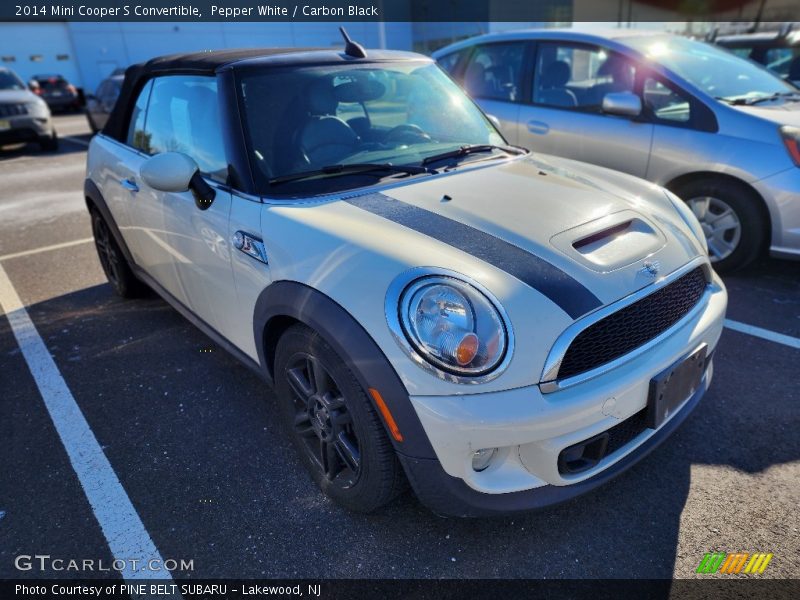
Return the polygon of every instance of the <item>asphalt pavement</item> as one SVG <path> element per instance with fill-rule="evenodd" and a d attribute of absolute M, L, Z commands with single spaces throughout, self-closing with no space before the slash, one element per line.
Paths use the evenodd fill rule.
<path fill-rule="evenodd" d="M 769 552 L 775 555 L 762 577 L 800 577 L 800 390 L 800 351 L 785 342 L 800 339 L 800 263 L 767 259 L 725 280 L 730 292 L 730 320 L 786 336 L 783 343 L 726 328 L 715 356 L 715 377 L 709 393 L 679 431 L 641 463 L 596 492 L 559 506 L 521 517 L 477 520 L 442 519 L 430 513 L 409 493 L 373 516 L 350 514 L 322 496 L 304 470 L 278 423 L 271 390 L 157 297 L 128 301 L 115 297 L 97 261 L 82 193 L 89 131 L 82 115 L 56 117 L 62 144 L 58 153 L 43 154 L 34 146 L 0 150 L 0 266 L 4 269 L 125 492 L 163 558 L 193 560 L 193 570 L 174 572 L 179 577 L 362 578 L 583 577 L 691 578 L 706 551 Z M 0 310 L 0 578 L 31 576 L 13 567 L 19 554 L 113 561 L 109 545 L 71 463 L 5 315 Z"/>

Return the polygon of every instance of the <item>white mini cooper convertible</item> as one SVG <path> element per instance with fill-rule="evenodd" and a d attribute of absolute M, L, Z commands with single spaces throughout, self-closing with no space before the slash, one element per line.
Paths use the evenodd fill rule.
<path fill-rule="evenodd" d="M 278 409 L 313 478 L 327 495 L 352 510 L 369 511 L 388 503 L 410 482 L 419 499 L 438 514 L 473 516 L 528 510 L 565 500 L 599 486 L 635 463 L 675 430 L 697 404 L 712 379 L 711 357 L 722 329 L 727 295 L 708 261 L 704 232 L 681 200 L 656 185 L 599 167 L 509 147 L 492 122 L 432 60 L 416 54 L 365 50 L 349 40 L 344 51 L 296 49 L 225 50 L 159 58 L 128 68 L 120 98 L 103 131 L 90 142 L 85 192 L 100 261 L 115 291 L 126 298 L 150 287 L 198 327 L 274 386 Z"/>

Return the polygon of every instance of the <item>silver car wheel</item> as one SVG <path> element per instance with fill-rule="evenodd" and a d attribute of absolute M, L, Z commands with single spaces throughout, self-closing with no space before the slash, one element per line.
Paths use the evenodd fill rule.
<path fill-rule="evenodd" d="M 741 222 L 737 214 L 728 203 L 718 198 L 709 196 L 691 198 L 687 203 L 699 221 L 706 237 L 711 262 L 718 262 L 728 257 L 736 250 L 741 238 L 742 227 Z"/>

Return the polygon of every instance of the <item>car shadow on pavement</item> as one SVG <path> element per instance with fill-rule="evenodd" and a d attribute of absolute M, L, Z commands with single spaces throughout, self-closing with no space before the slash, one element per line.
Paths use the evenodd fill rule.
<path fill-rule="evenodd" d="M 69 139 L 62 137 L 59 141 L 59 148 L 56 152 L 42 151 L 38 144 L 34 142 L 23 144 L 17 144 L 4 146 L 0 146 L 0 161 L 9 160 L 21 157 L 52 156 L 58 154 L 70 154 L 74 153 L 85 152 L 87 148 L 86 144 L 90 142 L 92 135 L 90 134 L 68 135 Z M 72 141 L 79 140 L 79 142 Z"/>
<path fill-rule="evenodd" d="M 437 518 L 408 493 L 374 515 L 349 514 L 321 495 L 304 471 L 278 421 L 271 392 L 254 374 L 212 343 L 159 298 L 125 301 L 115 298 L 109 285 L 99 285 L 31 306 L 28 310 L 88 421 L 162 555 L 195 559 L 194 577 L 630 578 L 690 577 L 704 552 L 715 546 L 732 551 L 761 548 L 731 548 L 726 526 L 747 538 L 747 524 L 735 520 L 737 506 L 754 490 L 739 489 L 742 478 L 800 458 L 797 388 L 784 382 L 798 356 L 764 351 L 764 341 L 726 332 L 715 356 L 714 382 L 701 404 L 672 437 L 633 468 L 592 493 L 556 507 L 514 517 L 468 520 Z M 679 533 L 698 548 L 684 559 L 693 569 L 677 568 Z M 767 527 L 771 517 L 759 499 Z"/>

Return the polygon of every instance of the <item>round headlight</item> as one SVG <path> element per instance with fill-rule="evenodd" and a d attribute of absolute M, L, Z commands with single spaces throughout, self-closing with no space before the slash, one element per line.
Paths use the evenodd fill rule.
<path fill-rule="evenodd" d="M 415 280 L 404 289 L 399 300 L 400 325 L 408 341 L 422 358 L 442 371 L 463 376 L 479 376 L 491 372 L 502 362 L 508 350 L 508 333 L 504 320 L 494 302 L 475 287 L 454 277 L 433 275 Z"/>

